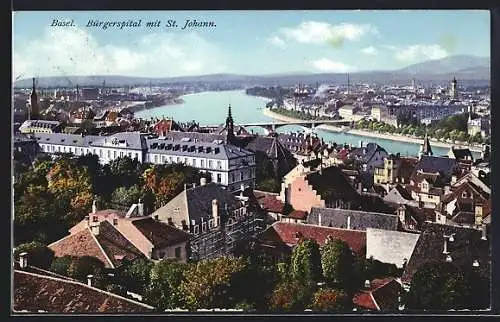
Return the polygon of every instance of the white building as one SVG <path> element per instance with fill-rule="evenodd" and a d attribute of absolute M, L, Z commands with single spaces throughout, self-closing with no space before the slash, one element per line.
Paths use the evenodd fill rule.
<path fill-rule="evenodd" d="M 77 156 L 89 154 L 98 155 L 100 163 L 106 164 L 120 157 L 127 156 L 140 162 L 147 162 L 155 164 L 165 164 L 182 163 L 211 174 L 213 182 L 228 187 L 230 191 L 235 191 L 240 189 L 242 185 L 246 187 L 253 187 L 255 183 L 255 156 L 253 152 L 238 147 L 219 140 L 211 142 L 199 142 L 190 138 L 184 138 L 179 140 L 173 139 L 160 138 L 154 135 L 150 135 L 137 132 L 122 132 L 107 136 L 79 135 L 59 133 L 36 133 L 34 136 L 43 152 L 51 154 L 58 153 L 71 153 Z"/>

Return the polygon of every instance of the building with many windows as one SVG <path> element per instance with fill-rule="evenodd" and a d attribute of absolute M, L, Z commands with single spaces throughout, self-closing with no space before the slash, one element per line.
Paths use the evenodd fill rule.
<path fill-rule="evenodd" d="M 182 163 L 211 174 L 212 181 L 229 188 L 230 191 L 235 191 L 240 189 L 242 185 L 246 187 L 253 187 L 255 183 L 255 153 L 230 144 L 226 144 L 221 140 L 215 140 L 211 142 L 200 142 L 189 137 L 178 139 L 161 138 L 155 135 L 149 135 L 137 132 L 122 132 L 107 136 L 81 135 L 58 133 L 35 133 L 34 137 L 43 152 L 48 153 L 71 153 L 77 156 L 89 154 L 97 155 L 102 165 L 121 157 L 127 156 L 140 162 L 147 162 L 155 164 L 165 164 Z"/>

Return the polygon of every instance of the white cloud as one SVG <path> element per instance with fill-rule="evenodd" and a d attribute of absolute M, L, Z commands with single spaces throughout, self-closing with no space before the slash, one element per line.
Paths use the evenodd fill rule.
<path fill-rule="evenodd" d="M 166 33 L 156 33 L 146 35 L 134 42 L 126 45 L 118 45 L 102 44 L 94 37 L 84 29 L 75 28 L 47 28 L 41 38 L 28 42 L 15 41 L 13 48 L 13 77 L 23 74 L 25 78 L 35 74 L 46 76 L 59 75 L 81 75 L 116 74 L 140 76 L 159 77 L 217 73 L 225 70 L 222 59 L 223 53 L 219 48 L 209 43 L 196 33 L 184 33 L 180 34 Z"/>
<path fill-rule="evenodd" d="M 405 47 L 385 46 L 385 47 L 394 51 L 394 57 L 398 60 L 406 62 L 412 62 L 431 59 L 440 59 L 446 57 L 449 53 L 443 48 L 439 45 L 435 44 L 418 44 L 416 45 L 410 45 Z"/>
<path fill-rule="evenodd" d="M 311 62 L 312 67 L 318 71 L 323 72 L 343 73 L 346 72 L 355 70 L 355 68 L 349 65 L 340 62 L 336 62 L 328 59 L 326 58 L 320 58 L 322 59 L 318 59 Z"/>
<path fill-rule="evenodd" d="M 285 41 L 281 38 L 278 36 L 273 36 L 269 38 L 268 37 L 268 42 L 272 45 L 280 48 L 284 48 L 285 46 Z"/>
<path fill-rule="evenodd" d="M 368 55 L 377 55 L 378 51 L 372 46 L 371 46 L 361 49 L 361 53 Z"/>
<path fill-rule="evenodd" d="M 343 40 L 357 41 L 362 37 L 368 34 L 378 35 L 378 30 L 373 26 L 366 24 L 357 24 L 345 23 L 334 25 L 324 22 L 310 21 L 306 21 L 294 28 L 282 28 L 281 33 L 288 39 L 294 40 L 300 43 L 322 44 L 330 41 Z"/>

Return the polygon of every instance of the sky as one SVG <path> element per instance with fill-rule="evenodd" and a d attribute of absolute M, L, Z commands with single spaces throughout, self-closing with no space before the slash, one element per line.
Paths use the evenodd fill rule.
<path fill-rule="evenodd" d="M 412 11 L 394 10 L 386 11 L 350 10 L 346 11 L 145 11 L 13 12 L 13 79 L 47 76 L 120 75 L 150 77 L 168 77 L 222 73 L 257 75 L 299 72 L 319 73 L 323 72 L 342 73 L 371 70 L 393 70 L 426 60 L 443 58 L 450 55 L 471 55 L 490 57 L 490 16 L 487 10 L 426 10 Z M 141 21 L 141 27 L 87 27 L 89 21 Z M 215 23 L 215 27 L 190 27 L 183 29 L 186 20 Z M 74 26 L 51 26 L 55 18 L 59 21 L 74 21 Z M 146 22 L 160 20 L 160 27 L 146 27 Z M 175 20 L 178 28 L 167 28 L 167 20 Z"/>

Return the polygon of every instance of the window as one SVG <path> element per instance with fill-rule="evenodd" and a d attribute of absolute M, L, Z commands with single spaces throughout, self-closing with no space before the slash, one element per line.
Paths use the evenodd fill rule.
<path fill-rule="evenodd" d="M 128 157 L 132 158 L 130 157 L 132 157 L 132 153 L 130 152 L 128 152 Z"/>
<path fill-rule="evenodd" d="M 207 223 L 205 222 L 203 222 L 202 225 L 202 232 L 205 232 L 207 227 Z"/>
<path fill-rule="evenodd" d="M 218 169 L 222 169 L 222 165 L 221 161 L 217 161 L 217 167 Z"/>
<path fill-rule="evenodd" d="M 157 157 L 159 156 L 155 155 L 154 156 L 154 163 L 157 163 L 158 162 L 157 158 L 158 159 Z"/>
<path fill-rule="evenodd" d="M 166 156 L 163 155 L 162 158 L 162 163 L 165 163 L 166 159 Z"/>
<path fill-rule="evenodd" d="M 211 219 L 209 221 L 209 227 L 210 229 L 214 227 L 214 221 L 215 220 Z"/>
<path fill-rule="evenodd" d="M 138 153 L 135 153 L 135 159 L 138 159 Z"/>
<path fill-rule="evenodd" d="M 230 181 L 231 183 L 235 181 L 234 178 L 234 173 L 231 173 L 230 176 Z"/>
<path fill-rule="evenodd" d="M 92 154 L 96 154 L 96 149 L 94 149 L 96 148 L 92 149 Z"/>
<path fill-rule="evenodd" d="M 197 164 L 196 159 L 193 158 L 192 161 L 192 166 L 195 167 L 196 167 Z"/>
<path fill-rule="evenodd" d="M 198 235 L 199 233 L 199 227 L 200 226 L 196 225 L 194 227 L 194 235 Z"/>
<path fill-rule="evenodd" d="M 240 174 L 240 179 L 241 181 L 244 180 L 243 170 Z"/>
<path fill-rule="evenodd" d="M 469 197 L 467 191 L 463 191 L 462 194 L 462 198 L 468 198 Z"/>
<path fill-rule="evenodd" d="M 113 158 L 115 159 L 117 156 L 117 151 L 113 151 Z"/>
<path fill-rule="evenodd" d="M 99 156 L 102 157 L 103 155 L 102 149 L 99 149 Z"/>
<path fill-rule="evenodd" d="M 172 163 L 173 161 L 172 157 L 170 155 L 169 160 L 169 162 Z"/>
<path fill-rule="evenodd" d="M 108 160 L 111 156 L 111 151 L 109 150 L 108 149 L 107 154 Z"/>
<path fill-rule="evenodd" d="M 97 216 L 93 216 L 93 222 L 98 222 L 98 217 Z"/>
<path fill-rule="evenodd" d="M 204 160 L 199 161 L 201 162 L 201 168 L 204 168 L 205 164 L 204 165 Z"/>
<path fill-rule="evenodd" d="M 114 218 L 113 221 L 113 225 L 116 225 L 114 226 L 118 225 L 118 219 Z"/>
<path fill-rule="evenodd" d="M 217 182 L 220 183 L 222 182 L 222 177 L 220 173 L 217 173 Z"/>
<path fill-rule="evenodd" d="M 176 160 L 177 163 L 181 162 L 180 161 L 180 157 L 177 157 Z"/>
<path fill-rule="evenodd" d="M 184 158 L 184 164 L 188 165 L 186 164 L 188 164 L 188 159 L 186 158 Z"/>
<path fill-rule="evenodd" d="M 209 160 L 208 163 L 208 167 L 211 168 L 212 168 L 212 160 Z"/>
<path fill-rule="evenodd" d="M 181 247 L 176 247 L 175 250 L 175 258 L 180 258 L 181 256 Z"/>
<path fill-rule="evenodd" d="M 123 157 L 124 156 L 124 152 L 120 152 L 120 157 Z"/>

